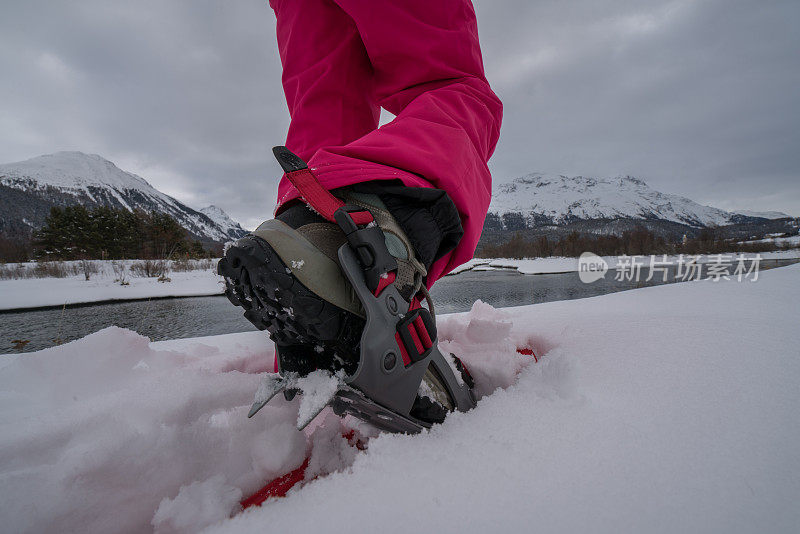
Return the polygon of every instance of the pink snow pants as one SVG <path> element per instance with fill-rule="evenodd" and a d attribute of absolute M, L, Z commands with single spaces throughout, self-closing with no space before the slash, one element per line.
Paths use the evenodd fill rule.
<path fill-rule="evenodd" d="M 399 180 L 410 187 L 433 187 L 447 191 L 460 213 L 464 236 L 456 249 L 432 265 L 427 280 L 427 286 L 474 255 L 491 197 L 491 178 L 487 163 L 498 140 L 503 106 L 489 86 L 484 73 L 474 10 L 470 0 L 269 0 L 277 18 L 277 38 L 283 69 L 282 82 L 291 118 L 286 146 L 306 161 L 325 188 L 332 189 L 361 182 L 379 180 Z M 284 176 L 278 189 L 278 207 L 299 195 Z M 396 116 L 394 121 L 378 129 L 380 106 Z"/>

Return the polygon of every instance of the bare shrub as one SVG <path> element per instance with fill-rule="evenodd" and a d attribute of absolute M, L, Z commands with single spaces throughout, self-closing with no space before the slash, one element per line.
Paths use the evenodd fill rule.
<path fill-rule="evenodd" d="M 130 267 L 130 272 L 135 276 L 141 277 L 156 278 L 166 276 L 169 272 L 169 262 L 166 260 L 143 260 L 141 261 L 133 262 Z"/>
<path fill-rule="evenodd" d="M 80 270 L 83 274 L 86 281 L 90 280 L 91 275 L 96 274 L 100 271 L 96 263 L 86 259 L 82 259 L 79 264 Z"/>
<path fill-rule="evenodd" d="M 211 259 L 180 259 L 172 262 L 171 269 L 174 272 L 186 272 L 200 270 L 209 270 L 214 269 L 217 260 Z"/>
<path fill-rule="evenodd" d="M 23 264 L 17 263 L 13 264 L 0 264 L 0 279 L 6 280 L 11 279 L 30 278 L 29 268 Z"/>
<path fill-rule="evenodd" d="M 61 261 L 51 261 L 47 262 L 39 262 L 32 264 L 16 263 L 18 264 L 0 264 L 0 279 L 17 279 L 46 278 L 50 277 L 63 278 L 76 274 L 76 267 Z"/>
<path fill-rule="evenodd" d="M 171 266 L 171 270 L 174 272 L 185 272 L 193 270 L 192 260 L 184 258 L 185 259 L 181 259 L 172 261 Z"/>
<path fill-rule="evenodd" d="M 45 278 L 49 277 L 62 278 L 75 274 L 74 269 L 69 266 L 62 261 L 47 261 L 43 262 L 38 262 L 33 270 L 33 277 L 38 278 Z"/>
<path fill-rule="evenodd" d="M 118 283 L 122 286 L 130 285 L 128 278 L 128 271 L 127 267 L 124 262 L 111 261 L 113 271 L 116 277 L 114 281 Z"/>

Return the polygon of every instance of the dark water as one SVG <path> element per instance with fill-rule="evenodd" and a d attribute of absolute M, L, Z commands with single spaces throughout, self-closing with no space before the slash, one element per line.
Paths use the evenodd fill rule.
<path fill-rule="evenodd" d="M 253 326 L 242 317 L 240 309 L 231 305 L 224 296 L 165 299 L 103 304 L 9 313 L 0 313 L 0 354 L 38 350 L 76 339 L 111 325 L 132 329 L 154 340 L 213 335 L 254 330 Z M 467 312 L 475 300 L 480 299 L 496 307 L 504 307 L 582 298 L 655 285 L 664 283 L 655 279 L 649 282 L 617 281 L 610 275 L 591 284 L 581 283 L 577 273 L 525 275 L 512 271 L 471 271 L 444 278 L 437 282 L 432 291 L 437 313 Z M 794 262 L 784 260 L 762 260 L 761 270 Z M 20 348 L 15 348 L 16 340 L 29 341 Z M 647 277 L 647 269 L 643 269 L 642 281 Z M 673 273 L 669 273 L 668 280 L 674 280 Z"/>

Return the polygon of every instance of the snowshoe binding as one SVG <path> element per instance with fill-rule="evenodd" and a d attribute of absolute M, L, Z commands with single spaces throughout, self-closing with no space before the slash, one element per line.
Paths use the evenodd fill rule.
<path fill-rule="evenodd" d="M 303 378 L 321 369 L 339 380 L 331 395 L 302 412 L 298 427 L 304 426 L 327 404 L 339 415 L 350 414 L 384 431 L 414 433 L 444 420 L 448 411 L 467 411 L 475 405 L 470 374 L 455 356 L 442 354 L 438 347 L 433 313 L 421 306 L 419 295 L 425 293 L 422 281 L 426 273 L 401 228 L 377 198 L 338 189 L 346 203 L 324 188 L 303 161 L 283 146 L 273 150 L 285 173 L 308 205 L 297 203 L 228 248 L 217 269 L 226 280 L 226 294 L 232 303 L 245 309 L 244 316 L 260 330 L 267 330 L 275 343 L 279 376 L 269 376 L 258 392 L 250 417 L 280 392 L 288 399 L 300 392 Z"/>

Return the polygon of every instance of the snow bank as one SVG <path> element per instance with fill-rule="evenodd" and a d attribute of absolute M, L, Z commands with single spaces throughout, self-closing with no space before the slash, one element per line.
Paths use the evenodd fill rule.
<path fill-rule="evenodd" d="M 461 265 L 448 274 L 452 275 L 468 271 L 505 270 L 515 270 L 523 274 L 550 274 L 574 272 L 578 272 L 579 268 L 578 258 L 568 257 L 546 257 L 544 258 L 521 259 L 501 258 L 475 258 Z M 763 260 L 783 260 L 800 259 L 800 250 L 765 252 L 759 253 Z M 615 256 L 603 256 L 610 270 L 614 270 L 619 263 L 619 257 Z M 697 262 L 702 264 L 714 262 L 716 255 L 702 255 Z M 677 266 L 678 256 L 668 255 L 665 260 Z M 639 256 L 640 260 L 644 258 L 644 266 L 649 265 L 650 256 Z M 748 259 L 754 258 L 756 254 L 748 253 L 743 256 Z M 656 262 L 662 260 L 662 255 L 655 255 Z M 729 253 L 733 259 L 738 257 L 738 253 Z"/>
<path fill-rule="evenodd" d="M 783 246 L 789 245 L 794 246 L 800 245 L 800 235 L 793 235 L 795 236 L 781 237 L 774 236 L 763 239 L 747 241 L 744 243 L 772 243 Z"/>
<path fill-rule="evenodd" d="M 492 259 L 480 258 L 475 258 L 457 267 L 448 275 L 453 275 L 468 271 L 502 270 L 500 269 L 516 270 L 523 274 L 540 274 L 555 273 L 578 272 L 578 259 L 567 257 L 549 257 L 547 258 L 521 259 L 499 258 Z M 607 263 L 611 258 L 605 257 Z"/>
<path fill-rule="evenodd" d="M 258 468 L 258 457 L 268 435 L 272 442 L 290 442 L 295 431 L 292 424 L 282 425 L 285 413 L 269 409 L 259 421 L 247 421 L 244 406 L 250 401 L 259 376 L 238 371 L 241 367 L 261 371 L 272 366 L 271 349 L 237 345 L 237 354 L 222 353 L 213 346 L 197 343 L 185 351 L 152 348 L 147 338 L 113 326 L 73 343 L 19 357 L 0 371 L 0 388 L 3 408 L 0 417 L 0 484 L 2 488 L 0 515 L 8 532 L 103 532 L 149 530 L 151 520 L 163 499 L 178 495 L 182 485 L 202 484 L 181 492 L 185 499 L 192 495 L 201 497 L 205 487 L 232 487 L 252 491 L 261 485 L 266 470 Z M 296 452 L 278 451 L 295 462 Z M 227 488 L 223 494 L 226 503 L 232 494 Z"/>
<path fill-rule="evenodd" d="M 479 405 L 472 413 L 451 415 L 445 423 L 419 436 L 383 435 L 370 439 L 368 451 L 359 452 L 342 438 L 339 419 L 326 411 L 303 434 L 295 429 L 300 400 L 287 403 L 279 396 L 251 420 L 245 418 L 263 371 L 271 368 L 273 354 L 262 333 L 152 343 L 133 332 L 111 328 L 62 346 L 16 357 L 0 370 L 0 517 L 9 532 L 81 531 L 229 532 L 298 531 L 464 532 L 505 531 L 790 532 L 799 524 L 800 470 L 800 391 L 800 333 L 796 327 L 800 298 L 800 265 L 763 272 L 758 282 L 694 282 L 656 287 L 592 298 L 499 310 L 478 302 L 471 313 L 441 317 L 439 325 L 443 348 L 462 356 L 478 383 Z M 269 479 L 300 466 L 308 450 L 313 452 L 305 478 L 332 472 L 281 499 L 237 515 L 237 502 Z M 541 358 L 538 364 L 516 352 L 517 347 L 532 347 Z"/>
<path fill-rule="evenodd" d="M 109 261 L 96 260 L 92 262 L 99 268 L 99 272 L 92 275 L 87 282 L 82 274 L 63 278 L 29 278 L 0 280 L 0 310 L 4 310 L 66 305 L 114 300 L 127 300 L 152 298 L 220 295 L 224 293 L 224 280 L 212 269 L 185 271 L 175 271 L 168 273 L 169 282 L 159 282 L 157 278 L 136 277 L 128 273 L 126 279 L 129 285 L 120 285 Z M 128 271 L 133 262 L 129 260 L 124 262 Z"/>

